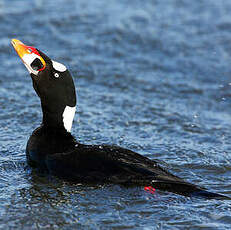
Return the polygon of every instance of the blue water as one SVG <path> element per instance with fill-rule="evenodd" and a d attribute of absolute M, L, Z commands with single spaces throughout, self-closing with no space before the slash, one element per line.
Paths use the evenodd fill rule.
<path fill-rule="evenodd" d="M 72 131 L 77 140 L 84 143 L 99 143 L 116 144 L 131 149 L 158 161 L 173 173 L 193 183 L 202 185 L 210 190 L 231 196 L 231 13 L 231 0 L 204 0 L 198 1 L 176 0 L 120 0 L 106 0 L 90 1 L 80 0 L 32 1 L 0 0 L 0 151 L 0 229 L 189 229 L 231 229 L 231 202 L 227 201 L 192 199 L 166 192 L 158 191 L 153 195 L 146 192 L 140 187 L 126 188 L 114 185 L 96 186 L 88 186 L 81 184 L 70 184 L 53 177 L 42 177 L 33 173 L 27 165 L 25 158 L 25 145 L 30 134 L 41 122 L 40 102 L 33 89 L 29 75 L 10 44 L 10 38 L 17 38 L 29 45 L 34 45 L 54 59 L 66 65 L 71 71 L 75 81 L 78 99 L 78 106 Z"/>

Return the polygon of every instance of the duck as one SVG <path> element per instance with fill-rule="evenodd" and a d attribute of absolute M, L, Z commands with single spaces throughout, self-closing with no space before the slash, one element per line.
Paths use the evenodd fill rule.
<path fill-rule="evenodd" d="M 26 159 L 29 166 L 38 169 L 47 174 L 56 176 L 62 179 L 78 183 L 115 184 L 126 186 L 150 186 L 153 188 L 178 194 L 189 197 L 202 197 L 208 199 L 228 199 L 227 196 L 209 191 L 202 187 L 188 182 L 173 174 L 159 165 L 157 161 L 144 156 L 131 150 L 115 145 L 101 145 L 83 144 L 77 141 L 71 133 L 71 131 L 77 103 L 75 86 L 71 74 L 65 65 L 53 60 L 40 50 L 32 46 L 28 46 L 16 39 L 12 39 L 11 42 L 18 55 L 27 69 L 32 80 L 33 87 L 41 102 L 41 107 L 43 116 L 41 125 L 32 132 L 27 143 L 26 150 Z"/>

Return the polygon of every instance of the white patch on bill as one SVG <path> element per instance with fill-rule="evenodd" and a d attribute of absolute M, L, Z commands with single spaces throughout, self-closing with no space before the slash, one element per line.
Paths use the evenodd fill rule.
<path fill-rule="evenodd" d="M 53 67 L 56 71 L 63 72 L 67 70 L 67 68 L 62 64 L 52 60 L 52 63 Z"/>
<path fill-rule="evenodd" d="M 31 64 L 36 58 L 39 58 L 39 56 L 33 53 L 31 54 L 25 54 L 22 58 L 24 64 L 29 72 L 30 73 L 34 73 L 32 74 L 37 75 L 38 73 L 38 71 L 32 69 Z"/>
<path fill-rule="evenodd" d="M 65 129 L 69 132 L 71 131 L 73 121 L 76 109 L 76 105 L 75 107 L 66 106 L 64 111 L 63 114 L 63 121 Z"/>

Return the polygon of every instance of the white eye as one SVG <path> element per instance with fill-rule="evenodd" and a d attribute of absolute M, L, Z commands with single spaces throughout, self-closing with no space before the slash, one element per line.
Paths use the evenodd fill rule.
<path fill-rule="evenodd" d="M 66 67 L 62 64 L 54 61 L 52 59 L 52 64 L 54 69 L 57 71 L 62 72 L 66 71 Z"/>
<path fill-rule="evenodd" d="M 58 75 L 60 74 L 56 73 L 53 75 L 57 78 L 60 76 Z"/>

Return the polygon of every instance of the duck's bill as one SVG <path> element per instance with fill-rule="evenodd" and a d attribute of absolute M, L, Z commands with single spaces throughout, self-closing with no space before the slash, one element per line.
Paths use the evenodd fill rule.
<path fill-rule="evenodd" d="M 30 73 L 33 73 L 34 75 L 38 75 L 38 73 L 46 68 L 46 63 L 42 57 L 37 49 L 31 46 L 28 46 L 24 44 L 19 40 L 15 39 L 12 39 L 11 42 L 14 48 L 24 64 Z"/>

